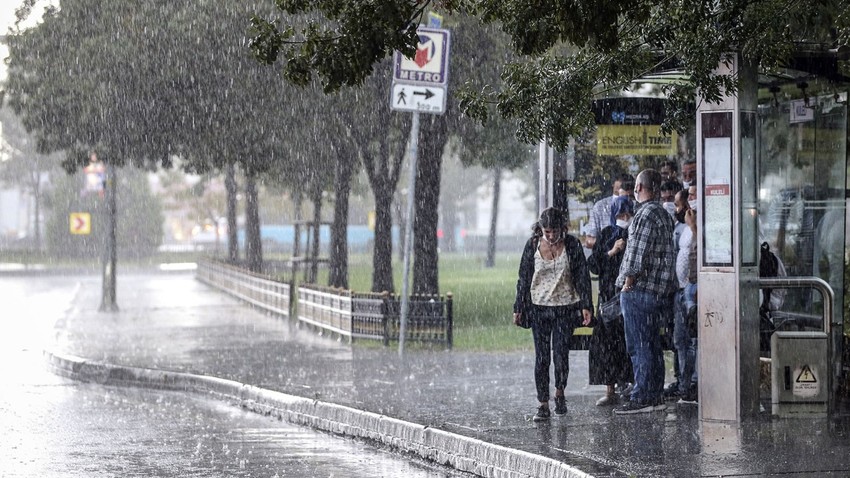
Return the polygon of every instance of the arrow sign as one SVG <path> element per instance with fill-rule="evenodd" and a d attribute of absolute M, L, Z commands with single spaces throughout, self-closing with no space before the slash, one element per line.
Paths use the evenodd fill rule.
<path fill-rule="evenodd" d="M 396 110 L 403 111 L 416 111 L 426 113 L 441 114 L 445 111 L 446 99 L 446 91 L 445 87 L 437 86 L 422 86 L 404 83 L 394 83 L 392 88 L 391 107 Z"/>
<path fill-rule="evenodd" d="M 87 235 L 91 233 L 91 217 L 90 213 L 70 213 L 70 233 L 77 235 Z"/>
<path fill-rule="evenodd" d="M 436 95 L 433 93 L 428 89 L 427 89 L 423 91 L 415 91 L 414 90 L 413 95 L 417 95 L 424 96 L 424 99 L 427 100 Z"/>

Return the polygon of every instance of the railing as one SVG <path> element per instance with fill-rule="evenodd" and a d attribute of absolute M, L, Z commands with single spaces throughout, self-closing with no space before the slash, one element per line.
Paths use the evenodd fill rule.
<path fill-rule="evenodd" d="M 298 317 L 299 321 L 348 337 L 349 341 L 356 338 L 379 339 L 386 345 L 391 341 L 399 339 L 400 323 L 400 296 L 390 294 L 360 293 L 308 284 L 298 286 Z M 406 340 L 443 343 L 451 348 L 453 340 L 452 332 L 453 310 L 452 294 L 448 294 L 445 298 L 438 296 L 410 296 L 410 310 L 406 330 Z"/>
<path fill-rule="evenodd" d="M 232 295 L 268 312 L 289 317 L 292 301 L 290 284 L 276 280 L 271 277 L 260 274 L 252 273 L 234 266 L 211 260 L 203 260 L 199 262 L 196 274 L 197 279 Z"/>
<path fill-rule="evenodd" d="M 366 293 L 352 292 L 352 337 L 382 340 L 386 346 L 389 342 L 387 331 L 387 313 L 389 294 L 385 293 Z"/>
<path fill-rule="evenodd" d="M 352 301 L 350 291 L 334 289 L 308 284 L 298 286 L 298 308 L 297 317 L 299 321 L 345 336 L 352 340 Z"/>
<path fill-rule="evenodd" d="M 444 299 L 440 296 L 430 296 L 414 295 L 410 296 L 408 315 L 405 330 L 405 340 L 428 342 L 442 342 L 451 348 L 453 341 L 453 295 L 449 292 Z M 387 297 L 386 314 L 387 323 L 386 327 L 385 344 L 392 340 L 399 340 L 400 324 L 401 296 L 396 295 Z"/>
<path fill-rule="evenodd" d="M 199 261 L 196 278 L 264 310 L 283 316 L 294 316 L 302 323 L 346 337 L 351 341 L 355 339 L 367 339 L 382 340 L 385 345 L 399 338 L 399 323 L 400 297 L 392 294 L 361 293 L 310 284 L 302 284 L 297 287 L 298 301 L 294 305 L 292 299 L 293 288 L 288 284 L 264 275 L 251 273 L 238 267 L 211 260 Z M 443 343 L 451 349 L 453 341 L 453 303 L 451 293 L 444 296 L 410 296 L 410 310 L 406 327 L 406 340 Z"/>
<path fill-rule="evenodd" d="M 834 318 L 833 310 L 834 292 L 830 285 L 820 277 L 783 277 L 761 278 L 757 282 L 761 289 L 808 289 L 812 288 L 817 290 L 822 294 L 823 312 L 820 325 L 828 338 L 827 360 L 833 370 L 830 379 L 830 394 L 834 397 L 842 372 L 842 366 L 841 362 L 843 333 L 833 334 L 833 328 L 839 332 L 844 325 L 840 322 L 833 322 Z M 803 321 L 813 325 L 808 314 L 801 317 Z M 792 314 L 784 314 L 784 317 L 787 323 Z"/>

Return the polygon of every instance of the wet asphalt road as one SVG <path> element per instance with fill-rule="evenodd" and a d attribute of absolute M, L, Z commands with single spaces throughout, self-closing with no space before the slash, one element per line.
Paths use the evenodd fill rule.
<path fill-rule="evenodd" d="M 468 476 L 395 454 L 359 441 L 333 436 L 284 423 L 276 419 L 247 412 L 227 404 L 186 393 L 103 386 L 76 382 L 50 374 L 45 369 L 42 357 L 43 346 L 53 342 L 54 322 L 68 312 L 67 307 L 87 280 L 44 276 L 32 278 L 0 278 L 0 296 L 4 312 L 0 327 L 0 431 L 0 477 L 100 477 L 113 476 L 176 477 L 199 476 L 280 477 L 397 477 Z"/>

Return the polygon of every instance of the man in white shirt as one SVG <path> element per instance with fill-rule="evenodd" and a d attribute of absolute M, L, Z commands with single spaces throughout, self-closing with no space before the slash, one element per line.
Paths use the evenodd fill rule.
<path fill-rule="evenodd" d="M 613 199 L 621 195 L 621 190 L 624 182 L 628 182 L 632 177 L 628 175 L 625 175 L 615 178 L 612 189 L 612 195 L 604 198 L 596 202 L 591 209 L 590 220 L 585 232 L 585 248 L 593 249 L 596 239 L 603 229 L 611 223 L 610 215 L 611 211 L 611 206 Z"/>
<path fill-rule="evenodd" d="M 676 294 L 675 301 L 675 318 L 673 335 L 674 343 L 677 353 L 679 375 L 678 379 L 680 403 L 697 403 L 697 371 L 696 366 L 697 338 L 691 336 L 687 321 L 688 309 L 685 297 L 685 290 L 689 284 L 690 264 L 689 255 L 692 243 L 695 239 L 692 228 L 685 224 L 685 216 L 689 209 L 689 197 L 687 189 L 676 194 L 675 200 L 677 227 L 681 226 L 678 242 L 678 251 L 676 259 L 676 273 L 679 289 Z"/>

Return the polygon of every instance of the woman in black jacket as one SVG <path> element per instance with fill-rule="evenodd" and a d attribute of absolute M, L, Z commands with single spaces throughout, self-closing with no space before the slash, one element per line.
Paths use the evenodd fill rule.
<path fill-rule="evenodd" d="M 582 247 L 577 238 L 567 234 L 568 223 L 563 212 L 555 208 L 548 208 L 542 212 L 532 237 L 526 244 L 520 264 L 513 318 L 515 325 L 532 328 L 536 356 L 534 375 L 539 406 L 533 420 L 538 421 L 550 419 L 551 414 L 549 408 L 549 369 L 550 361 L 554 362 L 555 380 L 555 415 L 564 415 L 567 410 L 564 392 L 569 372 L 569 343 L 575 328 L 580 324 L 589 325 L 592 318 L 591 284 Z"/>
<path fill-rule="evenodd" d="M 614 386 L 619 383 L 625 388 L 625 384 L 631 382 L 633 377 L 631 361 L 626 349 L 624 331 L 622 321 L 616 321 L 608 323 L 598 319 L 594 329 L 589 348 L 589 384 L 594 385 L 607 385 L 607 393 L 596 402 L 596 406 L 614 405 L 618 400 Z M 634 209 L 630 197 L 620 196 L 611 203 L 611 224 L 603 229 L 599 235 L 588 260 L 588 268 L 599 277 L 598 303 L 601 304 L 613 298 L 618 292 L 615 284 L 623 257 L 628 234 L 627 228 L 634 213 Z"/>

